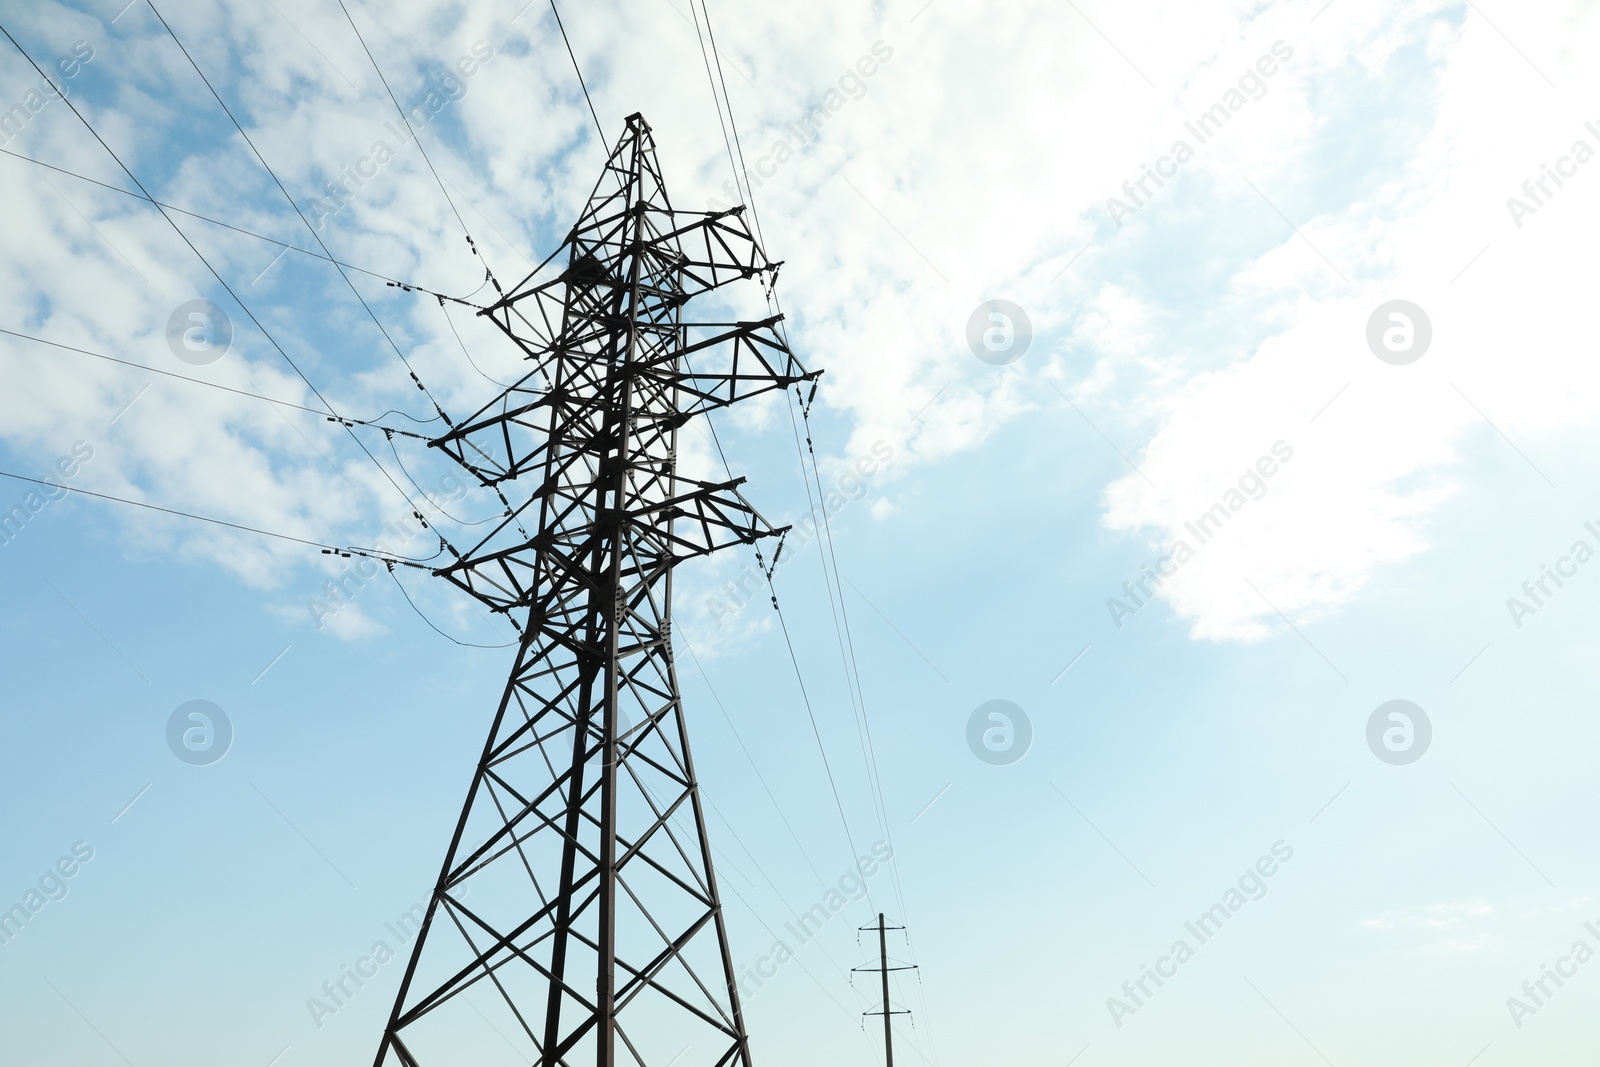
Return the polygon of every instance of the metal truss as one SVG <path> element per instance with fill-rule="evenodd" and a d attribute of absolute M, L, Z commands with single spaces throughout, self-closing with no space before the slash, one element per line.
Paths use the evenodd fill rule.
<path fill-rule="evenodd" d="M 374 1063 L 415 1067 L 505 1062 L 505 1043 L 530 1065 L 750 1066 L 751 1059 L 671 650 L 671 577 L 678 561 L 780 534 L 738 493 L 739 480 L 706 482 L 677 474 L 677 432 L 691 417 L 814 377 L 790 355 L 773 318 L 742 322 L 687 322 L 686 304 L 733 281 L 773 283 L 777 272 L 746 225 L 742 208 L 712 214 L 674 211 L 664 189 L 648 124 L 631 116 L 579 221 L 552 259 L 483 312 L 521 348 L 533 369 L 491 403 L 430 443 L 503 496 L 507 514 L 481 541 L 435 572 L 518 625 L 522 639 Z"/>

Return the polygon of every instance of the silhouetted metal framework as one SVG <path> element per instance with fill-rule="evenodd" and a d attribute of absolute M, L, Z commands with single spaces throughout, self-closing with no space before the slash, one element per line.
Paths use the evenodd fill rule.
<path fill-rule="evenodd" d="M 882 998 L 882 1010 L 863 1012 L 863 1018 L 875 1015 L 882 1015 L 886 1056 L 886 1067 L 893 1067 L 892 1017 L 898 1014 L 911 1015 L 909 1010 L 892 1008 L 889 986 L 889 974 L 896 971 L 917 969 L 915 965 L 890 966 L 886 935 L 889 930 L 903 931 L 905 927 L 888 925 L 883 914 L 879 912 L 877 924 L 857 928 L 862 932 L 875 930 L 878 934 L 880 962 L 876 967 L 863 966 L 852 968 L 852 972 L 869 972 L 879 974 L 881 978 Z"/>
<path fill-rule="evenodd" d="M 522 632 L 516 660 L 444 861 L 375 1062 L 420 1067 L 505 1062 L 507 1042 L 527 1064 L 668 1067 L 751 1063 L 670 645 L 671 571 L 680 560 L 779 534 L 741 497 L 738 480 L 707 482 L 677 473 L 677 433 L 689 419 L 754 395 L 816 378 L 797 362 L 776 330 L 777 320 L 689 323 L 684 310 L 693 299 L 735 281 L 774 282 L 778 265 L 768 261 L 739 209 L 712 213 L 673 211 L 665 193 L 648 124 L 631 116 L 580 219 L 556 255 L 484 312 L 523 350 L 534 369 L 483 409 L 431 442 L 508 501 L 506 517 L 482 541 L 436 573 L 513 620 Z"/>

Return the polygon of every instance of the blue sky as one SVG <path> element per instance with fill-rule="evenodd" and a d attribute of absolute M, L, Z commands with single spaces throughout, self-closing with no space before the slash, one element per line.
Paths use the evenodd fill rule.
<path fill-rule="evenodd" d="M 1594 16 L 1582 5 L 1201 4 L 1170 10 L 936 3 L 712 10 L 746 149 L 775 141 L 881 41 L 892 54 L 756 196 L 799 355 L 827 372 L 812 418 L 825 486 L 880 443 L 891 455 L 831 521 L 896 859 L 746 1005 L 761 1064 L 882 1062 L 856 930 L 881 911 L 910 928 L 901 1063 L 1578 1064 L 1594 1059 L 1600 963 L 1577 963 L 1576 942 L 1600 951 L 1600 877 L 1590 844 L 1595 563 L 1580 564 L 1519 620 L 1507 606 L 1582 541 L 1600 550 L 1594 362 L 1585 356 L 1598 171 L 1577 163 L 1519 225 L 1506 203 L 1586 139 Z M 510 652 L 444 640 L 381 574 L 325 620 L 309 607 L 339 566 L 312 549 L 78 496 L 46 503 L 0 550 L 6 738 L 0 757 L 0 906 L 55 893 L 0 950 L 8 1064 L 366 1063 L 374 1051 L 404 963 L 389 962 L 330 1018 L 306 1005 L 426 898 L 509 666 Z M 401 104 L 416 104 L 461 57 L 493 51 L 421 136 L 482 251 L 476 260 L 419 153 L 401 150 L 320 232 L 338 258 L 443 293 L 519 277 L 556 246 L 604 158 L 547 8 L 419 3 L 352 9 Z M 0 334 L 0 470 L 37 477 L 82 442 L 70 485 L 327 543 L 367 545 L 405 512 L 387 477 L 435 488 L 450 470 L 417 441 L 357 430 L 384 470 L 318 416 Z M 781 631 L 762 596 L 730 616 L 712 602 L 750 559 L 730 552 L 679 572 L 679 668 L 737 964 L 752 966 L 853 862 Z M 6 155 L 0 327 L 300 405 L 315 399 L 293 370 L 150 206 Z M 0 23 L 42 64 L 93 48 L 67 85 L 73 101 L 158 199 L 287 241 L 307 234 L 148 7 L 1 7 Z M 384 138 L 394 108 L 335 4 L 162 8 L 285 185 L 302 201 Z M 188 218 L 180 224 L 302 370 L 347 415 L 432 414 L 381 335 L 330 265 Z M 729 167 L 686 7 L 629 1 L 562 11 L 603 125 L 644 109 L 680 207 L 720 195 Z M 816 544 L 779 570 L 778 591 L 855 845 L 882 839 Z M 518 365 L 487 328 L 361 275 L 354 284 L 450 414 L 475 410 Z M 716 424 L 748 497 L 774 522 L 799 521 L 808 505 L 786 413 L 755 401 Z M 1121 227 L 1107 204 L 1281 40 L 1293 57 Z M 1130 617 L 1108 607 L 1281 441 L 1293 455 Z M 58 99 L 48 102 L 2 147 L 126 189 L 128 180 Z M 225 759 L 195 767 L 167 748 L 168 718 L 191 699 L 221 706 L 235 733 Z M 172 310 L 197 298 L 225 308 L 234 342 L 216 363 L 185 364 L 165 342 Z M 1026 308 L 1033 336 L 1022 359 L 995 367 L 967 347 L 967 318 L 992 298 Z M 995 766 L 968 749 L 968 718 L 988 700 L 1014 701 L 1032 722 L 1026 755 Z M 1368 319 L 1392 299 L 1423 308 L 1433 341 L 1416 362 L 1393 366 L 1367 347 Z M 508 638 L 437 581 L 400 574 L 426 618 L 460 641 L 496 646 Z M 1423 708 L 1433 736 L 1414 763 L 1386 763 L 1368 744 L 1369 718 L 1396 698 Z M 1276 870 L 1204 945 L 1188 928 L 1278 848 Z M 22 101 L 38 79 L 14 50 L 0 64 L 0 106 Z M 1160 986 L 1134 984 L 1184 940 L 1193 951 Z M 491 514 L 494 498 L 475 490 L 447 507 L 468 522 Z M 685 466 L 713 470 L 709 439 L 685 434 Z M 487 1029 L 476 1062 L 518 1062 Z M 25 502 L 30 485 L 0 479 L 0 510 Z"/>

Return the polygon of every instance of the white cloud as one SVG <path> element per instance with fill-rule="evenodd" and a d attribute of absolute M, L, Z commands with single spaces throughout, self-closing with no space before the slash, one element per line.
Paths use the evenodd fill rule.
<path fill-rule="evenodd" d="M 1595 223 L 1597 162 L 1516 230 L 1503 202 L 1585 130 L 1565 101 L 1592 80 L 1577 46 L 1524 59 L 1480 18 L 1453 5 L 1338 2 L 1309 24 L 1301 7 L 1213 3 L 1174 8 L 1152 35 L 1133 11 L 1069 9 L 942 0 L 935 13 L 745 7 L 717 27 L 748 161 L 754 165 L 879 42 L 877 68 L 808 145 L 765 180 L 757 200 L 801 358 L 828 371 L 820 403 L 848 416 L 847 438 L 818 448 L 852 457 L 882 438 L 897 450 L 894 476 L 973 448 L 1040 402 L 1042 378 L 1058 383 L 1141 464 L 1105 492 L 1107 524 L 1166 546 L 1281 438 L 1296 456 L 1161 592 L 1197 637 L 1253 639 L 1276 623 L 1245 577 L 1292 618 L 1315 618 L 1357 598 L 1384 570 L 1427 549 L 1430 517 L 1456 487 L 1462 445 L 1488 429 L 1463 394 L 1532 454 L 1544 434 L 1591 419 L 1599 371 L 1571 351 L 1589 294 L 1572 237 Z M 145 380 L 132 371 L 55 361 L 7 341 L 0 422 L 14 447 L 47 458 L 66 434 L 106 440 L 97 486 L 252 525 L 323 537 L 361 527 L 400 501 L 382 473 L 325 423 L 177 384 L 158 386 L 109 431 L 108 420 Z M 403 103 L 480 40 L 496 52 L 422 138 L 486 258 L 508 283 L 548 250 L 582 203 L 601 161 L 561 43 L 544 11 L 513 5 L 457 13 L 416 1 L 355 15 Z M 194 257 L 150 208 L 56 174 L 65 201 L 27 163 L 1 160 L 8 256 L 0 270 L 0 321 L 165 367 L 161 334 L 172 306 L 214 288 Z M 360 46 L 335 11 L 291 3 L 184 11 L 174 24 L 302 204 L 389 133 L 395 114 Z M 57 21 L 97 45 L 94 74 L 117 82 L 87 113 L 161 196 L 289 240 L 307 236 L 157 24 L 138 10 L 111 29 L 78 12 Z M 721 192 L 728 164 L 693 30 L 679 5 L 616 3 L 575 11 L 568 26 L 606 129 L 636 109 L 652 121 L 675 202 L 693 208 Z M 277 249 L 188 220 L 182 223 L 316 382 L 352 414 L 427 407 L 337 276 L 285 260 L 251 286 Z M 420 153 L 403 148 L 325 229 L 339 257 L 448 292 L 469 292 L 483 277 Z M 455 414 L 475 409 L 497 390 L 469 365 L 434 299 L 357 281 L 439 402 Z M 1252 100 L 1121 230 L 1105 203 L 1281 39 L 1295 51 Z M 285 550 L 225 533 L 128 516 L 136 545 L 180 547 L 270 584 Z M 1408 369 L 1378 364 L 1360 343 L 1367 313 L 1396 294 L 1421 302 L 1435 321 L 1434 351 Z M 990 370 L 965 350 L 965 322 L 978 302 L 1001 296 L 1025 306 L 1036 344 L 1023 364 Z M 316 406 L 283 361 L 238 314 L 238 350 L 200 376 Z M 126 186 L 126 181 L 64 109 L 56 105 L 10 146 Z M 1497 23 L 1514 41 L 1587 40 L 1594 16 L 1554 9 L 1503 14 Z M 522 367 L 487 324 L 460 313 L 454 323 L 485 374 L 506 381 Z M 739 413 L 735 430 L 784 429 L 771 402 Z M 686 468 L 716 470 L 708 443 L 686 434 Z M 7 93 L 29 80 L 7 67 Z"/>
<path fill-rule="evenodd" d="M 1553 101 L 1548 87 L 1481 20 L 1469 17 L 1458 33 L 1446 21 L 1432 25 L 1414 62 L 1435 65 L 1436 98 L 1417 102 L 1432 114 L 1417 144 L 1396 147 L 1393 171 L 1366 179 L 1364 195 L 1330 199 L 1328 209 L 1296 219 L 1300 229 L 1237 275 L 1228 297 L 1236 306 L 1268 302 L 1254 320 L 1274 326 L 1245 353 L 1172 392 L 1150 387 L 1140 400 L 1161 424 L 1138 460 L 1156 489 L 1132 473 L 1108 488 L 1106 523 L 1168 546 L 1256 455 L 1281 438 L 1297 450 L 1263 500 L 1249 504 L 1161 592 L 1197 638 L 1254 640 L 1277 626 L 1274 607 L 1301 621 L 1329 613 L 1362 593 L 1382 572 L 1428 548 L 1430 518 L 1459 486 L 1462 449 L 1473 439 L 1500 431 L 1535 456 L 1546 434 L 1593 421 L 1600 385 L 1591 362 L 1576 357 L 1570 340 L 1586 333 L 1580 250 L 1570 240 L 1600 220 L 1595 197 L 1566 191 L 1540 215 L 1518 230 L 1510 223 L 1503 199 L 1584 130 Z M 1364 346 L 1365 319 L 1379 304 L 1396 296 L 1420 303 L 1433 320 L 1433 346 L 1420 362 L 1402 368 L 1381 363 Z M 1370 71 L 1399 61 L 1393 23 L 1358 8 L 1333 30 Z M 1304 155 L 1285 157 L 1260 184 L 1298 202 L 1329 198 Z M 1298 91 L 1328 95 L 1346 60 L 1325 46 L 1304 58 L 1309 77 Z M 1550 67 L 1567 84 L 1586 76 L 1577 67 Z M 1355 122 L 1336 135 L 1356 139 L 1366 132 Z M 1245 190 L 1238 213 L 1246 213 L 1255 194 Z M 1451 281 L 1486 244 L 1481 260 Z M 1340 161 L 1306 146 L 1311 158 Z"/>

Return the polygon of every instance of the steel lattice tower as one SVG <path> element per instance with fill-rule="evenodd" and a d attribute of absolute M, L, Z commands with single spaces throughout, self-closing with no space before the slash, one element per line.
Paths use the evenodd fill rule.
<path fill-rule="evenodd" d="M 739 480 L 692 480 L 677 473 L 677 432 L 689 419 L 751 396 L 815 378 L 788 351 L 773 316 L 753 321 L 687 323 L 686 304 L 733 281 L 773 283 L 777 272 L 746 225 L 743 208 L 711 213 L 674 212 L 666 196 L 648 124 L 632 114 L 577 225 L 547 263 L 484 311 L 522 350 L 534 369 L 483 409 L 431 442 L 508 502 L 505 518 L 476 545 L 436 572 L 520 627 L 515 660 L 374 1063 L 458 1067 L 475 1061 L 465 1051 L 509 1041 L 531 1065 L 750 1066 L 751 1059 L 673 662 L 670 605 L 673 567 L 681 560 L 779 534 L 738 493 Z"/>

